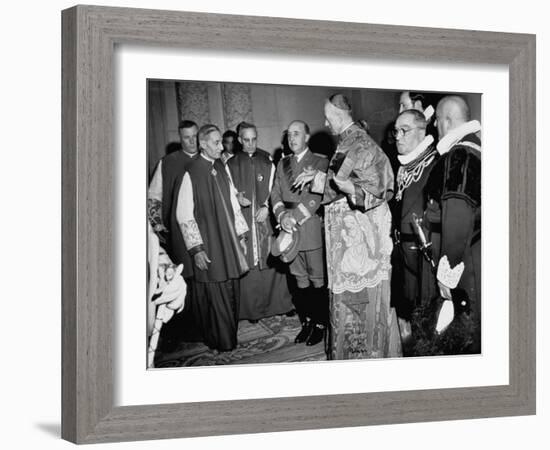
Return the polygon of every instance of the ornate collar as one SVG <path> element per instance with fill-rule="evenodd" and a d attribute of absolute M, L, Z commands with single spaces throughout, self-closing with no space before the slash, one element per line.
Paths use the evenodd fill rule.
<path fill-rule="evenodd" d="M 475 133 L 481 130 L 481 126 L 480 122 L 476 120 L 472 120 L 457 127 L 448 132 L 448 134 L 441 139 L 437 145 L 437 151 L 442 155 L 446 153 L 455 145 L 462 139 L 469 134 Z"/>
<path fill-rule="evenodd" d="M 397 191 L 395 198 L 397 201 L 401 201 L 404 192 L 411 184 L 419 181 L 422 176 L 425 169 L 430 166 L 430 165 L 437 155 L 436 149 L 431 144 L 433 138 L 425 149 L 421 144 L 416 148 L 424 148 L 421 154 L 419 155 L 408 164 L 400 166 L 396 177 Z"/>
<path fill-rule="evenodd" d="M 401 165 L 406 165 L 412 162 L 421 156 L 428 147 L 433 143 L 434 139 L 432 135 L 426 135 L 425 137 L 419 144 L 416 148 L 409 153 L 404 155 L 398 155 L 398 159 Z"/>

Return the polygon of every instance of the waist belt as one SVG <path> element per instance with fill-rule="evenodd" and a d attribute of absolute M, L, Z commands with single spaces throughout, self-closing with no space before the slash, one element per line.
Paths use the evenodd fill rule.
<path fill-rule="evenodd" d="M 283 203 L 285 208 L 288 209 L 295 209 L 299 207 L 300 202 L 292 202 L 284 201 Z"/>
<path fill-rule="evenodd" d="M 411 233 L 400 233 L 399 236 L 399 240 L 402 242 L 416 242 L 417 239 L 415 234 Z"/>

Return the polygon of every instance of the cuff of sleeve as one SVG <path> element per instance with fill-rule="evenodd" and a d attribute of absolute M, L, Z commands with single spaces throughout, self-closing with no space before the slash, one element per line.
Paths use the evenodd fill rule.
<path fill-rule="evenodd" d="M 319 171 L 317 171 L 313 180 L 312 181 L 310 191 L 313 193 L 323 194 L 324 192 L 325 185 L 326 179 L 327 174 L 323 172 Z"/>
<path fill-rule="evenodd" d="M 296 208 L 292 210 L 292 214 L 298 225 L 301 225 L 311 217 L 311 213 L 309 211 L 305 206 L 303 203 L 299 203 L 297 208 Z"/>
<path fill-rule="evenodd" d="M 195 248 L 200 245 L 201 247 L 203 244 L 203 242 L 198 225 L 194 219 L 181 223 L 180 226 L 185 243 L 186 247 L 191 251 L 190 249 Z"/>
<path fill-rule="evenodd" d="M 279 223 L 279 220 L 281 215 L 284 211 L 284 206 L 283 202 L 278 201 L 273 207 L 273 213 Z"/>
<path fill-rule="evenodd" d="M 197 245 L 197 246 L 190 249 L 189 248 L 189 253 L 192 257 L 193 256 L 202 251 L 204 251 L 204 245 L 200 244 L 201 245 Z"/>
<path fill-rule="evenodd" d="M 451 289 L 455 289 L 459 282 L 465 267 L 462 261 L 453 268 L 452 269 L 446 255 L 440 259 L 438 266 L 437 273 L 437 279 L 443 284 Z"/>

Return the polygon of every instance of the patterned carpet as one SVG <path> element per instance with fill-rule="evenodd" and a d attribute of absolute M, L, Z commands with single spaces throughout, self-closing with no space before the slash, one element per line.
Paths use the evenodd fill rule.
<path fill-rule="evenodd" d="M 190 366 L 201 366 L 239 364 L 251 364 L 326 360 L 323 342 L 309 347 L 304 344 L 295 344 L 294 339 L 301 327 L 297 316 L 291 317 L 283 315 L 260 320 L 258 323 L 253 324 L 247 321 L 239 322 L 238 339 L 239 345 L 231 352 L 218 352 L 210 349 L 202 343 L 195 343 L 183 342 L 173 352 L 163 354 L 161 345 L 156 355 L 155 362 L 155 368 L 168 368 Z"/>

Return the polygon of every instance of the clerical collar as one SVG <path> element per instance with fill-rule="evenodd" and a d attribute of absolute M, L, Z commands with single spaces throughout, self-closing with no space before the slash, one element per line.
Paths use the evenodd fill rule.
<path fill-rule="evenodd" d="M 256 150 L 253 151 L 255 152 L 248 152 L 243 150 L 249 157 L 253 157 L 257 152 L 257 148 Z"/>
<path fill-rule="evenodd" d="M 347 130 L 354 124 L 354 121 L 352 121 L 338 134 L 341 135 Z"/>
<path fill-rule="evenodd" d="M 198 153 L 199 152 L 192 153 L 188 152 L 184 150 L 183 149 L 183 153 L 190 157 L 191 158 L 195 158 Z"/>
<path fill-rule="evenodd" d="M 441 139 L 437 145 L 438 152 L 442 155 L 446 153 L 455 145 L 466 136 L 477 132 L 481 130 L 481 126 L 480 122 L 476 120 L 472 120 L 457 127 L 450 131 Z"/>
<path fill-rule="evenodd" d="M 398 159 L 401 165 L 406 165 L 412 162 L 416 159 L 433 143 L 434 139 L 432 135 L 426 135 L 424 139 L 418 144 L 418 146 L 409 153 L 404 155 L 398 155 Z"/>
<path fill-rule="evenodd" d="M 302 160 L 305 154 L 309 151 L 308 147 L 306 147 L 300 154 L 296 154 L 294 155 L 298 163 Z"/>
<path fill-rule="evenodd" d="M 201 152 L 200 155 L 202 157 L 207 161 L 211 163 L 213 165 L 215 161 L 215 159 L 211 158 L 207 155 L 205 153 Z"/>

